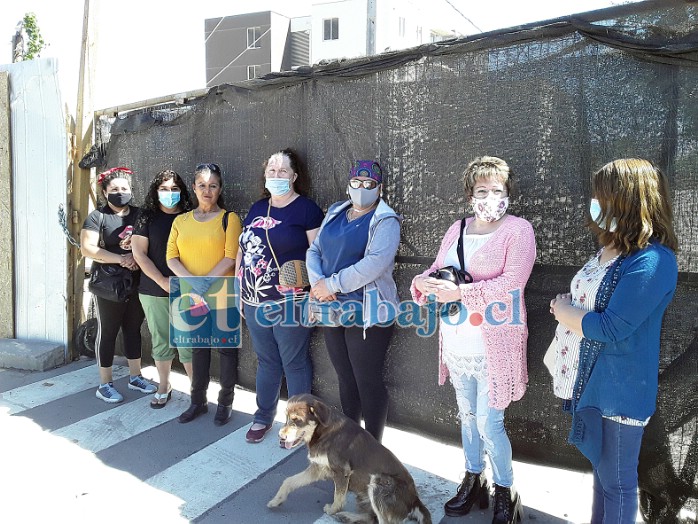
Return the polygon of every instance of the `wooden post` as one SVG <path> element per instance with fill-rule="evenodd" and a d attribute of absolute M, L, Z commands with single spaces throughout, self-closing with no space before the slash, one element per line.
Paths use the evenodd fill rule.
<path fill-rule="evenodd" d="M 93 17 L 91 0 L 85 0 L 84 6 L 81 54 L 74 135 L 72 135 L 72 174 L 68 197 L 68 226 L 73 237 L 79 239 L 82 224 L 88 212 L 88 199 L 90 183 L 90 169 L 84 170 L 77 165 L 92 144 L 92 101 L 91 82 L 94 76 L 94 61 L 90 58 L 94 48 L 93 44 L 91 22 Z M 69 304 L 68 323 L 68 335 L 71 359 L 76 357 L 73 336 L 76 329 L 84 321 L 83 296 L 84 274 L 84 261 L 78 248 L 71 245 L 69 250 L 68 287 Z"/>
<path fill-rule="evenodd" d="M 13 227 L 12 180 L 9 94 L 9 73 L 0 71 L 0 192 L 4 197 L 0 199 L 0 242 L 0 302 L 3 306 L 0 310 L 0 338 L 14 338 L 15 332 L 14 326 L 15 306 L 14 298 Z"/>

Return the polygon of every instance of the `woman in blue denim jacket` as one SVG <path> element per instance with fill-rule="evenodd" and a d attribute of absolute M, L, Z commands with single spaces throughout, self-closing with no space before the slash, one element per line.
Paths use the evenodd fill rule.
<path fill-rule="evenodd" d="M 380 442 L 386 421 L 388 408 L 388 394 L 383 379 L 384 361 L 393 330 L 393 318 L 398 306 L 397 287 L 392 275 L 396 253 L 400 242 L 400 217 L 380 197 L 382 185 L 382 172 L 379 164 L 373 161 L 359 160 L 351 167 L 348 188 L 350 200 L 336 203 L 330 207 L 317 236 L 307 252 L 306 261 L 313 300 L 343 312 L 331 326 L 320 319 L 329 356 L 338 377 L 341 407 L 345 415 L 358 423 L 363 416 L 366 430 Z"/>
<path fill-rule="evenodd" d="M 663 315 L 675 292 L 678 272 L 675 252 L 679 245 L 673 229 L 670 195 L 666 179 L 660 170 L 644 159 L 619 159 L 604 166 L 592 176 L 591 228 L 598 238 L 602 249 L 574 276 L 570 293 L 557 295 L 550 303 L 551 312 L 559 323 L 554 342 L 556 357 L 554 372 L 555 395 L 564 399 L 564 409 L 573 415 L 569 439 L 592 463 L 594 475 L 594 492 L 591 523 L 634 523 L 637 514 L 638 460 L 643 431 L 655 409 L 658 385 L 660 337 Z"/>

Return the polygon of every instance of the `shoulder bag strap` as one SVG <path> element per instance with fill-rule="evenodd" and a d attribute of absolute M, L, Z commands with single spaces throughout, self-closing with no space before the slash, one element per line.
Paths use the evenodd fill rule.
<path fill-rule="evenodd" d="M 268 224 L 269 220 L 267 220 L 265 224 L 265 233 L 268 246 L 272 254 L 272 256 L 278 269 L 280 270 L 280 266 L 277 259 L 273 248 L 269 238 L 268 228 Z M 270 217 L 271 203 L 271 198 L 269 198 L 269 203 L 267 215 L 267 219 L 271 218 Z"/>
<path fill-rule="evenodd" d="M 104 232 L 104 224 L 105 220 L 103 212 L 99 211 L 99 240 L 98 244 L 100 248 L 105 249 Z"/>
<path fill-rule="evenodd" d="M 466 220 L 464 217 L 461 222 L 460 233 L 458 240 L 457 249 L 457 253 L 460 265 L 461 271 L 465 271 L 464 252 L 463 239 L 463 235 L 465 227 Z"/>

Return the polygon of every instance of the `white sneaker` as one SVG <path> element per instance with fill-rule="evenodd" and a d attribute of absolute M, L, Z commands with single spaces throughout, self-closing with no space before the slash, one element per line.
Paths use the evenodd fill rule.
<path fill-rule="evenodd" d="M 146 380 L 140 375 L 139 375 L 132 379 L 129 379 L 128 388 L 130 389 L 139 391 L 145 394 L 151 394 L 157 392 L 157 387 Z"/>
<path fill-rule="evenodd" d="M 97 389 L 96 393 L 96 397 L 108 403 L 119 403 L 123 401 L 123 397 L 114 387 L 112 382 L 101 386 Z"/>

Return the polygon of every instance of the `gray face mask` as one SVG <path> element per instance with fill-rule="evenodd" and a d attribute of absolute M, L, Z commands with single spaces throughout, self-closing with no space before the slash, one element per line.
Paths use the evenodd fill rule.
<path fill-rule="evenodd" d="M 380 186 L 376 186 L 374 189 L 368 189 L 360 188 L 356 189 L 349 187 L 348 188 L 349 195 L 354 205 L 361 208 L 365 208 L 369 207 L 375 203 L 379 197 Z"/>

